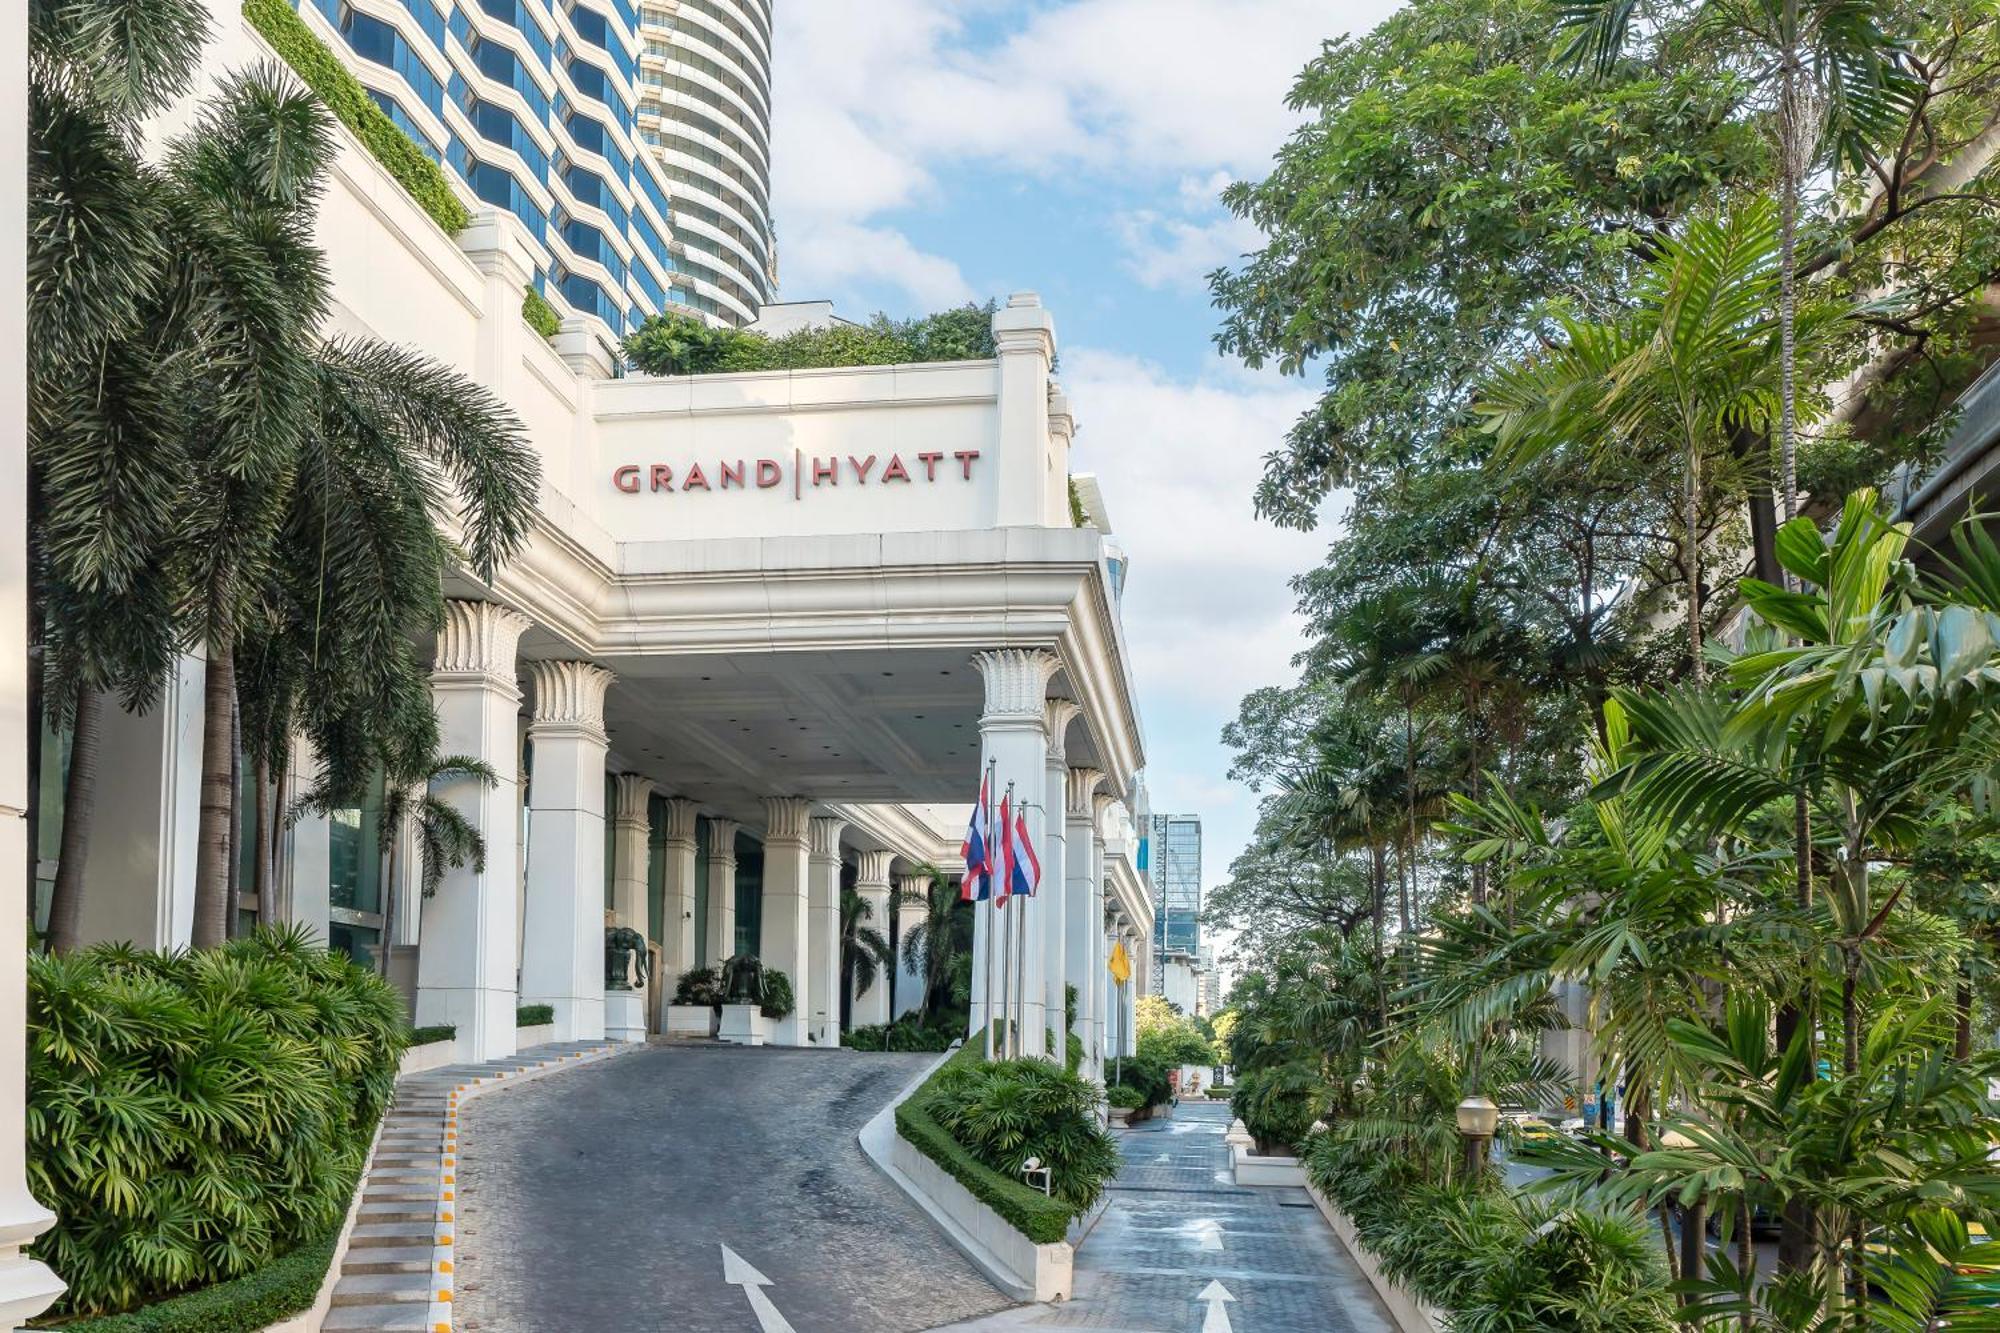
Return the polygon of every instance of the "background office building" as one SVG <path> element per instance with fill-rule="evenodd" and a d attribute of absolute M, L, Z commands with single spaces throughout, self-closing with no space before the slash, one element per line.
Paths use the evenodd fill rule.
<path fill-rule="evenodd" d="M 769 203 L 770 0 L 570 0 L 296 0 L 302 17 L 339 53 L 382 110 L 440 166 L 469 207 L 501 207 L 523 223 L 537 249 L 531 282 L 561 313 L 599 321 L 605 337 L 620 337 L 650 315 L 678 306 L 730 325 L 748 324 L 776 289 Z"/>
<path fill-rule="evenodd" d="M 1201 822 L 1198 815 L 1152 814 L 1147 853 L 1151 897 L 1154 905 L 1153 990 L 1189 1014 L 1197 1009 L 1195 973 L 1199 965 L 1201 949 Z"/>

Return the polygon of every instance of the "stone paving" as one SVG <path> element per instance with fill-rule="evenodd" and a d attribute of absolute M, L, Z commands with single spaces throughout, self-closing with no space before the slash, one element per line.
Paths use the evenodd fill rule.
<path fill-rule="evenodd" d="M 1148 1121 L 1118 1135 L 1124 1158 L 1108 1210 L 1078 1251 L 1074 1299 L 1053 1307 L 1032 1307 L 957 1326 L 964 1333 L 994 1333 L 1014 1329 L 1091 1329 L 1114 1333 L 1215 1333 L 1224 1326 L 1236 1333 L 1394 1333 L 1395 1326 L 1355 1264 L 1302 1189 L 1246 1188 L 1234 1185 L 1223 1137 L 1231 1121 L 1228 1105 L 1186 1102 L 1169 1119 Z M 1226 1323 L 1211 1321 L 1208 1305 L 1198 1299 L 1212 1281 L 1220 1283 L 1233 1300 L 1221 1303 Z"/>
<path fill-rule="evenodd" d="M 657 1043 L 580 1077 L 551 1080 L 467 1107 L 459 1169 L 457 1328 L 482 1333 L 566 1333 L 588 1329 L 671 1330 L 675 1333 L 747 1333 L 788 1327 L 799 1333 L 903 1333 L 1000 1311 L 1009 1303 L 863 1154 L 855 1138 L 860 1127 L 933 1062 L 936 1056 Z M 766 1281 L 755 1294 L 725 1280 L 724 1245 L 735 1254 L 735 1277 L 750 1270 Z M 761 1323 L 754 1302 L 766 1302 L 785 1323 Z"/>

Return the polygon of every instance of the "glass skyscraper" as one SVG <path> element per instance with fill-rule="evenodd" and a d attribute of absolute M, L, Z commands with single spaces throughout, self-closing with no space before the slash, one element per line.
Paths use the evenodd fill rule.
<path fill-rule="evenodd" d="M 1151 815 L 1147 851 L 1155 911 L 1154 946 L 1158 961 L 1174 956 L 1198 957 L 1200 947 L 1199 919 L 1202 903 L 1201 853 L 1202 837 L 1199 815 Z M 1164 967 L 1155 969 L 1155 977 L 1164 977 Z"/>
<path fill-rule="evenodd" d="M 749 323 L 773 293 L 775 268 L 769 207 L 771 0 L 421 0 L 297 0 L 302 15 L 329 39 L 389 118 L 441 166 L 467 199 L 513 212 L 545 250 L 534 283 L 561 311 L 601 319 L 615 337 L 673 305 L 731 325 Z"/>

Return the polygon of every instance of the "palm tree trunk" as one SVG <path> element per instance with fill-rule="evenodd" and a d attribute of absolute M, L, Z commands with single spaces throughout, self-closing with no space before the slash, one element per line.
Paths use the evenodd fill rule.
<path fill-rule="evenodd" d="M 1955 1025 L 1954 1058 L 1962 1062 L 1968 1060 L 1972 1052 L 1972 1029 L 1973 989 L 1971 980 L 1962 964 L 1955 997 L 1956 1020 Z"/>
<path fill-rule="evenodd" d="M 102 691 L 79 687 L 75 704 L 70 761 L 64 794 L 64 815 L 60 854 L 49 907 L 47 942 L 50 951 L 58 954 L 72 951 L 80 945 L 83 885 L 94 815 L 95 783 L 105 701 Z"/>
<path fill-rule="evenodd" d="M 233 717 L 235 692 L 233 646 L 225 633 L 216 633 L 209 642 L 204 688 L 204 722 L 192 941 L 195 948 L 219 947 L 228 937 L 229 876 L 235 802 L 230 780 L 233 764 Z"/>
<path fill-rule="evenodd" d="M 1752 1271 L 1755 1259 L 1751 1230 L 1753 1215 L 1747 1194 L 1738 1197 L 1737 1254 L 1737 1267 L 1740 1273 L 1747 1274 Z M 1753 1310 L 1745 1309 L 1740 1317 L 1740 1328 L 1747 1333 L 1753 1328 Z"/>
<path fill-rule="evenodd" d="M 232 692 L 230 711 L 230 759 L 229 776 L 231 799 L 230 836 L 227 866 L 227 904 L 226 933 L 228 938 L 237 938 L 241 933 L 241 859 L 239 844 L 242 833 L 240 815 L 237 808 L 242 792 L 242 731 L 239 701 Z"/>
<path fill-rule="evenodd" d="M 1689 1280 L 1699 1279 L 1703 1272 L 1705 1253 L 1706 1203 L 1704 1199 L 1698 1198 L 1681 1209 L 1681 1223 L 1679 1267 L 1682 1278 Z M 1686 1305 L 1691 1298 L 1683 1297 L 1681 1304 Z"/>
<path fill-rule="evenodd" d="M 1700 462 L 1697 444 L 1691 437 L 1686 452 L 1683 505 L 1684 548 L 1683 565 L 1686 584 L 1692 676 L 1698 685 L 1707 683 L 1702 651 L 1699 533 L 1699 504 Z"/>
<path fill-rule="evenodd" d="M 393 946 L 398 894 L 397 877 L 400 839 L 398 830 L 384 829 L 385 842 L 381 891 L 382 917 L 381 937 L 377 951 L 377 971 L 384 979 L 389 976 L 390 951 Z"/>
<path fill-rule="evenodd" d="M 1411 901 L 1416 889 L 1416 831 L 1414 789 L 1415 760 L 1413 710 L 1406 700 L 1405 707 L 1406 754 L 1405 790 L 1406 808 L 1406 832 L 1409 860 L 1408 885 L 1401 904 L 1401 931 L 1405 936 L 1411 932 Z"/>
<path fill-rule="evenodd" d="M 252 888 L 258 901 L 257 917 L 259 926 L 272 923 L 273 865 L 269 850 L 272 843 L 273 803 L 269 760 L 267 756 L 259 756 L 254 763 L 253 778 L 255 784 Z"/>

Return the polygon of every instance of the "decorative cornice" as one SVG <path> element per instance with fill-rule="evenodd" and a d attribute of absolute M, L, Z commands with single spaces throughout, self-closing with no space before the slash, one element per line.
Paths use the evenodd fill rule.
<path fill-rule="evenodd" d="M 565 661 L 537 661 L 529 664 L 535 692 L 533 722 L 534 727 L 571 726 L 603 737 L 605 697 L 615 676 L 610 671 L 587 662 Z"/>
<path fill-rule="evenodd" d="M 1120 803 L 1120 799 L 1116 794 L 1108 792 L 1097 792 L 1092 798 L 1094 815 L 1101 835 L 1104 820 L 1109 810 Z"/>
<path fill-rule="evenodd" d="M 1047 753 L 1049 766 L 1061 767 L 1066 764 L 1066 735 L 1071 723 L 1083 714 L 1081 707 L 1073 701 L 1061 698 L 1045 699 L 1045 721 L 1047 733 Z"/>
<path fill-rule="evenodd" d="M 740 827 L 736 820 L 718 817 L 707 817 L 709 832 L 709 847 L 708 860 L 711 867 L 724 862 L 732 867 L 736 864 L 735 840 Z"/>
<path fill-rule="evenodd" d="M 683 798 L 668 798 L 664 803 L 663 828 L 663 840 L 666 846 L 685 849 L 694 845 L 697 838 L 697 821 L 699 814 L 699 806 L 696 802 Z"/>
<path fill-rule="evenodd" d="M 847 826 L 847 821 L 838 817 L 821 816 L 810 819 L 808 836 L 810 855 L 816 860 L 837 862 L 840 858 L 840 839 Z"/>
<path fill-rule="evenodd" d="M 642 775 L 627 773 L 616 777 L 616 794 L 615 819 L 619 824 L 649 825 L 649 800 L 656 786 L 651 779 Z"/>
<path fill-rule="evenodd" d="M 974 654 L 974 662 L 982 677 L 985 688 L 982 725 L 999 722 L 1046 724 L 1044 709 L 1047 685 L 1061 665 L 1054 652 L 1044 649 L 1001 649 Z"/>
<path fill-rule="evenodd" d="M 1011 294 L 1003 307 L 995 313 L 992 323 L 997 355 L 1004 357 L 1022 353 L 1039 354 L 1046 364 L 1053 361 L 1056 343 L 1053 319 L 1035 292 L 1025 291 Z"/>
<path fill-rule="evenodd" d="M 1092 797 L 1105 776 L 1101 771 L 1091 768 L 1072 767 L 1067 770 L 1065 813 L 1071 819 L 1082 820 L 1092 815 Z"/>
<path fill-rule="evenodd" d="M 891 867 L 895 854 L 887 850 L 865 850 L 858 853 L 856 886 L 858 891 L 871 891 L 885 894 L 890 886 Z"/>
<path fill-rule="evenodd" d="M 475 681 L 512 691 L 517 699 L 516 654 L 520 637 L 532 624 L 529 618 L 499 603 L 455 600 L 446 601 L 444 622 L 438 633 L 432 678 L 433 682 Z"/>
<path fill-rule="evenodd" d="M 802 845 L 807 841 L 811 801 L 801 797 L 764 797 L 763 802 L 766 814 L 766 843 L 783 842 Z"/>

